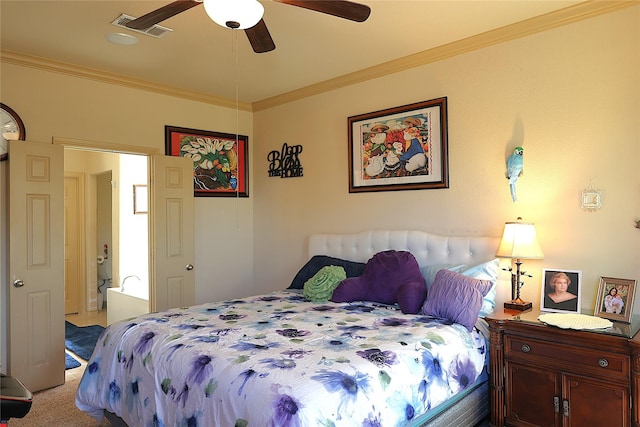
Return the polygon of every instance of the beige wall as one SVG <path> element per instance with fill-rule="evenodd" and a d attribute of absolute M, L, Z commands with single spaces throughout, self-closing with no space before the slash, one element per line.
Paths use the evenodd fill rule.
<path fill-rule="evenodd" d="M 288 284 L 305 259 L 306 237 L 313 232 L 346 232 L 373 229 L 421 229 L 441 234 L 501 235 L 504 222 L 520 217 L 536 223 L 545 260 L 526 262 L 524 266 L 534 277 L 527 280 L 522 294 L 538 306 L 541 267 L 583 270 L 583 308 L 593 308 L 599 275 L 640 280 L 640 230 L 634 228 L 634 219 L 640 218 L 640 7 L 634 7 L 510 42 L 256 113 L 253 126 L 261 142 L 255 148 L 255 269 L 259 290 L 270 290 Z M 443 96 L 448 97 L 450 189 L 348 194 L 347 117 Z M 305 171 L 303 178 L 267 178 L 267 152 L 280 148 L 283 142 L 304 145 L 301 161 Z M 506 155 L 517 145 L 523 145 L 525 170 L 518 183 L 519 202 L 513 204 L 504 175 Z M 583 212 L 580 203 L 581 192 L 591 183 L 603 193 L 603 208 L 597 212 Z M 272 262 L 277 252 L 279 263 Z"/>
<path fill-rule="evenodd" d="M 25 124 L 28 140 L 35 142 L 51 142 L 52 138 L 75 139 L 156 149 L 159 154 L 164 154 L 164 126 L 169 125 L 231 133 L 235 133 L 237 121 L 239 134 L 249 135 L 249 160 L 253 161 L 253 132 L 250 112 L 240 111 L 236 120 L 236 110 L 90 80 L 5 63 L 1 63 L 0 91 L 3 102 L 18 112 Z M 253 293 L 253 197 L 241 199 L 229 198 L 195 198 L 196 254 L 196 302 L 203 302 Z M 254 190 L 250 176 L 249 192 L 252 197 Z"/>

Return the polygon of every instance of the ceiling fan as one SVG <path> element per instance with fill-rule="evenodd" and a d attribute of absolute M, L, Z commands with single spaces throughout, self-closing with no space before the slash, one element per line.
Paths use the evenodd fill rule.
<path fill-rule="evenodd" d="M 126 27 L 138 30 L 145 30 L 162 21 L 203 3 L 207 14 L 219 25 L 234 29 L 244 29 L 244 30 L 255 53 L 262 53 L 274 50 L 275 44 L 262 17 L 264 10 L 263 6 L 256 0 L 177 0 L 127 23 Z M 371 15 L 369 6 L 351 1 L 335 0 L 272 0 L 274 1 L 307 9 L 357 22 L 363 22 Z M 248 13 L 249 17 L 243 18 Z M 237 12 L 241 15 L 233 15 Z"/>

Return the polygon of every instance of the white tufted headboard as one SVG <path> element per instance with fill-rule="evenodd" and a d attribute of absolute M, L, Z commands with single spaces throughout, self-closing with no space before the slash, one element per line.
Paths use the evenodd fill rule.
<path fill-rule="evenodd" d="M 489 261 L 495 258 L 496 251 L 500 241 L 500 237 L 458 236 L 442 236 L 414 230 L 377 230 L 350 234 L 315 234 L 310 236 L 308 244 L 309 259 L 315 255 L 325 255 L 357 262 L 366 262 L 378 252 L 391 249 L 408 251 L 412 253 L 421 267 L 437 264 L 464 264 L 471 265 Z M 503 271 L 499 271 L 496 301 L 496 307 L 501 307 L 504 301 L 510 300 L 510 273 Z"/>
<path fill-rule="evenodd" d="M 405 250 L 412 253 L 421 267 L 436 264 L 475 264 L 494 259 L 500 238 L 498 237 L 458 236 L 439 236 L 422 231 L 408 230 L 377 230 L 350 234 L 315 234 L 310 236 L 308 249 L 310 257 L 317 255 L 325 255 L 352 261 L 367 262 L 375 253 L 386 250 Z"/>

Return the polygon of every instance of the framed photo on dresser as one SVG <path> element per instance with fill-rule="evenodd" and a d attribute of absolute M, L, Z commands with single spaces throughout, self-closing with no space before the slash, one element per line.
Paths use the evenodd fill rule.
<path fill-rule="evenodd" d="M 637 281 L 630 279 L 624 279 L 608 277 L 601 277 L 600 280 L 594 315 L 612 320 L 630 323 L 630 319 L 632 314 L 635 292 Z"/>
<path fill-rule="evenodd" d="M 540 309 L 544 311 L 578 313 L 580 312 L 581 291 L 581 282 L 582 272 L 578 270 L 554 269 L 545 269 L 542 270 L 542 287 Z"/>

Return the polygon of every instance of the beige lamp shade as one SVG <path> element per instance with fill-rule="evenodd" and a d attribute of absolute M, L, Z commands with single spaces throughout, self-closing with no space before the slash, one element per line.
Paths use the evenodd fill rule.
<path fill-rule="evenodd" d="M 526 259 L 543 259 L 543 253 L 538 241 L 534 223 L 519 222 L 509 222 L 505 223 L 503 235 L 495 257 L 505 258 Z"/>

